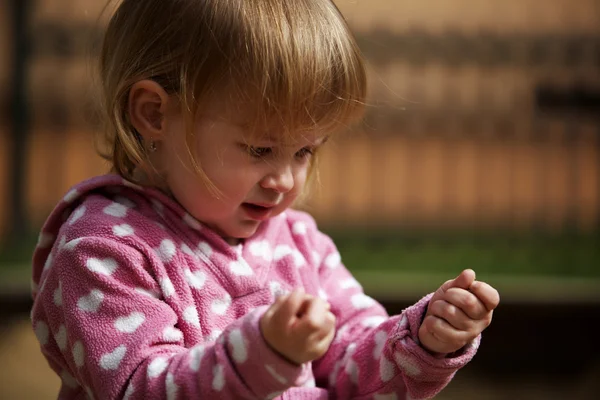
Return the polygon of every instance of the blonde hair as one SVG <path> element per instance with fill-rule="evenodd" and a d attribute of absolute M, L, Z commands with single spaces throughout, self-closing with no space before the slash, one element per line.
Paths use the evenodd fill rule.
<path fill-rule="evenodd" d="M 362 116 L 366 94 L 366 75 L 362 57 L 346 23 L 332 0 L 122 0 L 108 24 L 102 45 L 99 63 L 103 116 L 106 126 L 103 132 L 103 156 L 111 162 L 113 171 L 132 181 L 135 167 L 145 168 L 150 164 L 144 144 L 129 121 L 127 109 L 129 90 L 136 81 L 152 79 L 161 85 L 169 94 L 177 96 L 185 117 L 189 158 L 202 177 L 201 162 L 191 150 L 191 127 L 201 108 L 212 96 L 225 94 L 232 103 L 251 107 L 254 127 L 275 123 L 284 129 L 279 131 L 282 140 L 288 140 L 304 130 L 318 129 L 333 132 L 359 121 Z"/>

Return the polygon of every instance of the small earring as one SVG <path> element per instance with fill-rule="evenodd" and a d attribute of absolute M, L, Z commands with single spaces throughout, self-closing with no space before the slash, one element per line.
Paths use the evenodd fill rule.
<path fill-rule="evenodd" d="M 157 149 L 157 148 L 156 144 L 154 140 L 151 140 L 149 144 L 149 149 L 151 152 L 155 152 Z"/>

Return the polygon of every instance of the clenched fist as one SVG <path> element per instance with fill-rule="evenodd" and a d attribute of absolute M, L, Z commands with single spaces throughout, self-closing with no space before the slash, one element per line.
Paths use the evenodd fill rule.
<path fill-rule="evenodd" d="M 445 282 L 434 294 L 429 303 L 426 315 L 420 327 L 418 336 L 422 346 L 433 353 L 445 354 L 454 352 L 460 349 L 476 337 L 491 323 L 493 311 L 499 303 L 499 294 L 494 288 L 483 282 L 475 281 L 475 274 L 474 270 L 466 269 L 457 278 Z"/>
<path fill-rule="evenodd" d="M 299 365 L 319 358 L 327 351 L 335 333 L 335 316 L 331 313 L 329 304 L 320 298 L 309 295 L 298 289 L 287 295 L 279 297 L 260 319 L 260 328 L 265 339 L 270 346 L 288 360 Z"/>

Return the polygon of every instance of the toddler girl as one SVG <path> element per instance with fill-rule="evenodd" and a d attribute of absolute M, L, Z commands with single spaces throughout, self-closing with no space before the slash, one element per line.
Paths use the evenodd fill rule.
<path fill-rule="evenodd" d="M 64 196 L 43 227 L 33 261 L 33 326 L 45 357 L 62 381 L 60 399 L 327 399 L 378 399 L 429 398 L 438 393 L 475 354 L 481 331 L 488 326 L 499 294 L 467 270 L 398 315 L 389 317 L 381 305 L 369 298 L 344 266 L 331 239 L 319 231 L 309 215 L 289 208 L 300 196 L 327 139 L 360 119 L 366 90 L 364 66 L 357 47 L 340 13 L 330 0 L 122 0 L 108 24 L 99 59 L 105 121 L 104 152 L 114 172 L 79 183 Z"/>

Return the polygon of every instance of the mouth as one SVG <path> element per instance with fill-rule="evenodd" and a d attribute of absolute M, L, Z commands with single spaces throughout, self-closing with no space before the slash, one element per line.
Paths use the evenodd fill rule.
<path fill-rule="evenodd" d="M 265 220 L 269 218 L 276 205 L 274 204 L 265 204 L 243 203 L 241 207 L 250 218 L 254 220 L 261 221 Z"/>

